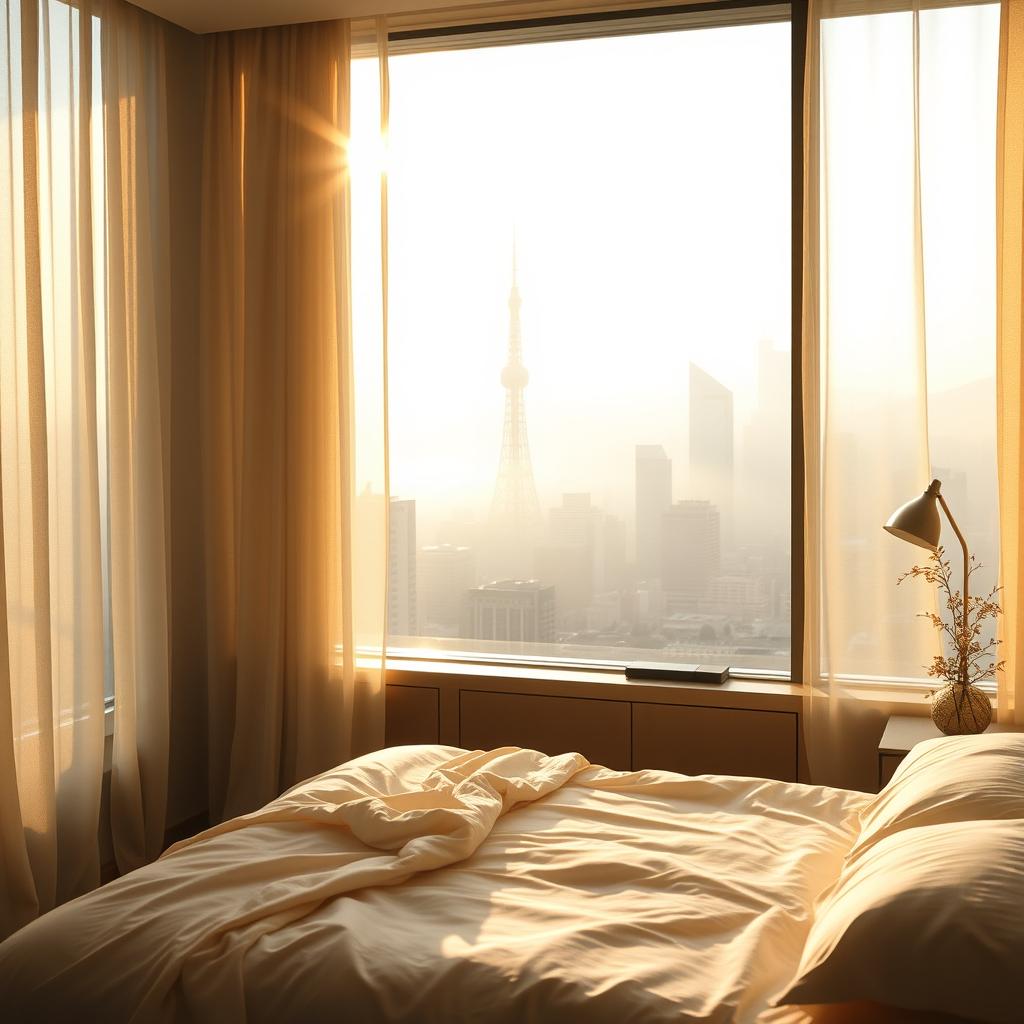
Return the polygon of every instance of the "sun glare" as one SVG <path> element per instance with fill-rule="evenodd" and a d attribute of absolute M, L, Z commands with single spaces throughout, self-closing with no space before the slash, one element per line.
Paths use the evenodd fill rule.
<path fill-rule="evenodd" d="M 342 142 L 343 163 L 346 157 L 350 175 L 354 179 L 366 179 L 386 173 L 388 169 L 388 152 L 387 141 L 380 133 L 368 133 L 350 137 L 346 145 Z"/>

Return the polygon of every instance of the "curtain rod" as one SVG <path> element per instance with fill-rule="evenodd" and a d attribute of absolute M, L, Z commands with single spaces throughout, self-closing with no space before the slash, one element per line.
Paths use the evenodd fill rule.
<path fill-rule="evenodd" d="M 762 7 L 775 8 L 790 8 L 790 0 L 712 0 L 708 2 L 645 8 L 633 8 L 542 17 L 533 17 L 496 22 L 483 22 L 394 31 L 388 33 L 389 40 L 396 42 L 452 36 L 490 33 L 505 33 L 523 30 L 650 18 L 735 10 L 755 10 Z"/>

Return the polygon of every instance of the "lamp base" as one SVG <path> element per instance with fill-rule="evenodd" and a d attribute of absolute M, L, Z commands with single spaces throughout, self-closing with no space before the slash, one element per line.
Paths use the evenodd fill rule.
<path fill-rule="evenodd" d="M 931 715 L 936 726 L 946 735 L 956 735 L 977 734 L 985 731 L 992 719 L 992 710 L 989 698 L 982 690 L 972 684 L 951 683 L 936 692 L 932 700 Z"/>

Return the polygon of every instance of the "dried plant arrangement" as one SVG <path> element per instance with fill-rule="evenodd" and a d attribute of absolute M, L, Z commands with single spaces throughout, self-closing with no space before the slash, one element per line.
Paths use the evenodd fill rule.
<path fill-rule="evenodd" d="M 989 697 L 975 684 L 992 677 L 1003 668 L 1004 662 L 997 660 L 999 641 L 995 635 L 995 627 L 1002 609 L 998 601 L 1000 587 L 996 586 L 985 596 L 969 596 L 965 607 L 963 593 L 953 585 L 951 566 L 943 547 L 938 547 L 925 565 L 916 565 L 898 577 L 898 585 L 909 579 L 919 579 L 938 588 L 947 616 L 931 612 L 919 613 L 939 631 L 950 654 L 938 654 L 926 668 L 928 677 L 944 681 L 945 685 L 932 694 L 932 717 L 938 727 L 946 734 L 981 733 L 990 724 L 992 712 Z M 968 594 L 970 580 L 982 566 L 970 555 L 966 581 Z M 986 623 L 991 623 L 991 635 L 986 637 Z"/>

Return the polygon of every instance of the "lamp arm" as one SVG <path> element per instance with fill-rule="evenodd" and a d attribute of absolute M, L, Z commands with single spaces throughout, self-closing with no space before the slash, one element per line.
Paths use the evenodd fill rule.
<path fill-rule="evenodd" d="M 962 635 L 966 637 L 968 628 L 969 606 L 968 598 L 969 594 L 969 556 L 967 544 L 941 492 L 936 496 L 962 548 L 963 554 L 963 596 Z M 966 651 L 958 651 L 960 666 L 961 682 L 966 684 Z"/>

